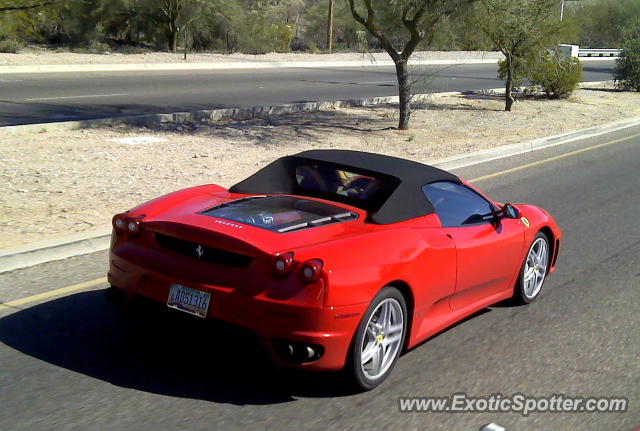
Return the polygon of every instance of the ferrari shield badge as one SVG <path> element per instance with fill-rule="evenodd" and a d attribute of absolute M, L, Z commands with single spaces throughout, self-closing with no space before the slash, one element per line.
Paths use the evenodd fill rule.
<path fill-rule="evenodd" d="M 522 223 L 526 226 L 525 227 L 529 228 L 530 224 L 529 220 L 525 217 L 521 217 L 521 219 Z"/>

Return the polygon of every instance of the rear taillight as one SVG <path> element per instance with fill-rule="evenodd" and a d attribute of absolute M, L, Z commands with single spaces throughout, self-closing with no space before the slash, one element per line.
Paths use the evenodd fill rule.
<path fill-rule="evenodd" d="M 138 236 L 141 230 L 142 220 L 145 216 L 144 215 L 132 216 L 127 215 L 126 213 L 115 215 L 112 220 L 112 224 L 115 231 L 119 235 L 124 234 L 130 237 Z"/>
<path fill-rule="evenodd" d="M 123 214 L 118 214 L 113 217 L 112 222 L 113 227 L 116 233 L 119 234 L 123 233 L 126 228 L 126 222 Z"/>
<path fill-rule="evenodd" d="M 293 268 L 293 264 L 294 252 L 288 252 L 276 256 L 273 262 L 273 272 L 276 277 L 286 277 L 292 272 Z"/>
<path fill-rule="evenodd" d="M 323 262 L 319 259 L 313 259 L 304 262 L 300 267 L 298 271 L 299 276 L 301 281 L 306 284 L 310 284 L 315 282 L 319 280 L 322 274 Z"/>
<path fill-rule="evenodd" d="M 135 236 L 139 234 L 141 229 L 141 222 L 138 220 L 129 220 L 127 224 L 127 234 L 131 236 Z"/>

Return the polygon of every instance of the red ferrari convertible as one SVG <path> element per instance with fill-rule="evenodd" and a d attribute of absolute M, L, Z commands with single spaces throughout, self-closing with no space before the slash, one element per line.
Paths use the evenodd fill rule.
<path fill-rule="evenodd" d="M 228 189 L 213 184 L 178 191 L 151 201 L 114 217 L 108 278 L 112 292 L 129 299 L 139 295 L 201 318 L 217 319 L 250 328 L 258 334 L 279 364 L 314 370 L 345 370 L 359 388 L 369 391 L 386 379 L 401 353 L 484 307 L 509 298 L 525 304 L 538 298 L 547 275 L 554 271 L 562 233 L 547 211 L 533 205 L 497 203 L 456 175 L 416 162 L 376 154 L 341 150 L 313 150 L 282 158 Z"/>

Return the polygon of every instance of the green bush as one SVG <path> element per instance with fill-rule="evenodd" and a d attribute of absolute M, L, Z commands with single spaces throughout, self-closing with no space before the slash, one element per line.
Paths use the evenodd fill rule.
<path fill-rule="evenodd" d="M 550 99 L 568 98 L 577 88 L 583 77 L 583 67 L 580 61 L 576 58 L 570 57 L 565 57 L 557 54 L 547 53 L 529 62 L 527 73 L 527 77 L 532 85 L 540 87 Z"/>
<path fill-rule="evenodd" d="M 0 40 L 0 52 L 5 53 L 18 53 L 22 47 L 21 43 L 13 39 L 2 39 L 4 40 Z"/>
<path fill-rule="evenodd" d="M 640 91 L 640 27 L 626 33 L 623 39 L 622 50 L 620 57 L 616 63 L 616 69 L 614 75 L 617 87 L 624 90 L 629 90 Z"/>

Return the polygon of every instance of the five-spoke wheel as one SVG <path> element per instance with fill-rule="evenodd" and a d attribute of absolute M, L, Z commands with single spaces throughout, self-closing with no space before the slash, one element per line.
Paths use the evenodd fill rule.
<path fill-rule="evenodd" d="M 529 303 L 535 300 L 540 293 L 548 271 L 550 258 L 548 237 L 540 231 L 536 236 L 526 256 L 514 294 L 514 298 L 520 302 L 525 303 Z"/>
<path fill-rule="evenodd" d="M 356 384 L 360 389 L 369 390 L 377 386 L 388 376 L 402 349 L 406 330 L 406 318 L 407 312 L 405 300 L 400 292 L 395 287 L 385 287 L 374 299 L 361 322 L 352 347 L 352 357 L 350 369 L 352 373 Z"/>

